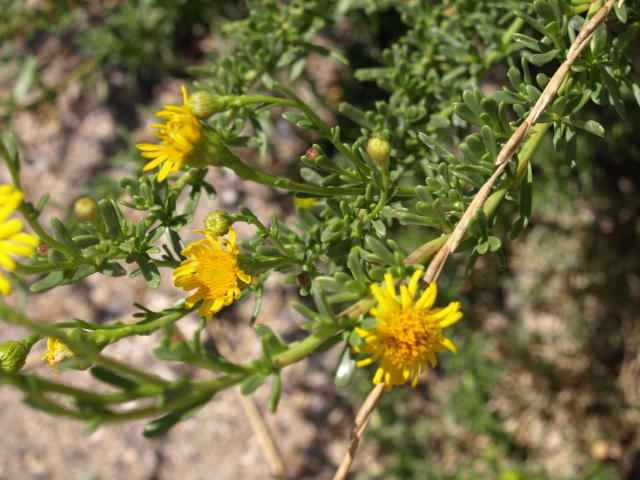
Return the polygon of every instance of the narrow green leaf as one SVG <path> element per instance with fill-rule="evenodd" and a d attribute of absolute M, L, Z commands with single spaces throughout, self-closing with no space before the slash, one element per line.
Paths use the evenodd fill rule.
<path fill-rule="evenodd" d="M 436 152 L 440 157 L 450 162 L 451 157 L 456 157 L 453 153 L 434 139 L 426 134 L 422 133 L 418 133 L 418 138 L 430 148 Z"/>
<path fill-rule="evenodd" d="M 526 99 L 522 96 L 513 92 L 504 89 L 501 91 L 496 91 L 489 94 L 489 98 L 491 98 L 500 103 L 511 104 L 521 104 L 523 105 L 528 103 Z"/>
<path fill-rule="evenodd" d="M 493 129 L 486 125 L 481 128 L 481 134 L 485 147 L 492 157 L 494 162 L 498 154 L 498 150 L 495 138 L 493 133 Z"/>
<path fill-rule="evenodd" d="M 400 212 L 396 215 L 399 221 L 404 224 L 410 224 L 426 226 L 431 227 L 441 227 L 441 223 L 439 219 L 435 216 L 423 215 L 417 215 L 406 212 Z M 382 259 L 375 260 L 362 257 L 375 263 L 382 263 Z"/>
<path fill-rule="evenodd" d="M 467 122 L 480 127 L 483 123 L 479 116 L 476 116 L 469 107 L 464 104 L 457 103 L 459 104 L 454 104 L 454 112 L 458 117 Z"/>
<path fill-rule="evenodd" d="M 281 394 L 282 386 L 282 382 L 280 374 L 277 371 L 273 376 L 274 380 L 273 381 L 272 389 L 268 401 L 268 408 L 271 413 L 275 413 L 278 405 Z"/>
<path fill-rule="evenodd" d="M 544 36 L 547 36 L 547 31 L 544 25 L 539 21 L 535 19 L 529 15 L 521 11 L 516 10 L 514 13 L 535 29 Z M 514 34 L 514 38 L 515 36 L 517 34 Z M 529 81 L 525 83 L 530 83 Z"/>
<path fill-rule="evenodd" d="M 506 102 L 500 102 L 498 108 L 498 114 L 500 122 L 504 131 L 509 135 L 511 134 L 513 129 L 511 127 L 506 109 Z"/>
<path fill-rule="evenodd" d="M 601 137 L 604 137 L 605 129 L 599 123 L 594 120 L 589 120 L 585 122 L 584 120 L 571 116 L 569 117 L 564 117 L 562 120 L 568 124 L 573 126 L 584 130 Z"/>
<path fill-rule="evenodd" d="M 342 102 L 338 109 L 340 113 L 348 118 L 358 125 L 362 126 L 371 131 L 375 131 L 375 124 L 369 120 L 367 116 L 365 111 L 353 105 L 346 102 Z"/>
<path fill-rule="evenodd" d="M 51 225 L 53 237 L 67 248 L 75 253 L 79 256 L 81 255 L 81 249 L 75 243 L 71 237 L 68 231 L 62 222 L 56 217 L 51 217 Z"/>
<path fill-rule="evenodd" d="M 621 23 L 625 24 L 627 21 L 627 14 L 626 5 L 623 3 L 621 6 L 617 1 L 614 5 L 614 10 L 617 17 Z"/>
<path fill-rule="evenodd" d="M 99 365 L 91 368 L 91 374 L 102 382 L 107 383 L 123 390 L 132 390 L 140 385 L 138 383 L 117 373 L 112 370 Z"/>
<path fill-rule="evenodd" d="M 519 209 L 520 217 L 514 224 L 511 230 L 510 237 L 513 241 L 520 236 L 529 223 L 532 211 L 533 195 L 533 177 L 531 164 L 529 163 L 527 167 L 527 172 L 524 180 L 521 184 L 520 188 Z"/>
<path fill-rule="evenodd" d="M 268 374 L 258 373 L 251 375 L 242 382 L 240 387 L 240 391 L 242 395 L 247 395 L 252 393 L 264 383 L 269 376 Z"/>
<path fill-rule="evenodd" d="M 523 45 L 527 48 L 536 52 L 541 52 L 544 46 L 541 42 L 529 36 L 523 34 L 517 33 L 513 33 L 512 37 L 514 41 Z"/>
<path fill-rule="evenodd" d="M 126 271 L 120 264 L 115 261 L 107 261 L 99 266 L 99 272 L 106 276 L 116 277 L 125 275 Z"/>
<path fill-rule="evenodd" d="M 156 438 L 166 433 L 176 424 L 189 418 L 199 411 L 208 401 L 211 397 L 203 396 L 205 397 L 199 397 L 197 401 L 192 405 L 175 410 L 168 414 L 158 419 L 151 422 L 144 427 L 143 432 L 143 436 L 147 438 Z"/>
<path fill-rule="evenodd" d="M 589 101 L 591 94 L 590 90 L 587 89 L 583 91 L 574 95 L 570 96 L 567 102 L 565 110 L 565 115 L 573 115 L 583 108 L 585 104 Z"/>
<path fill-rule="evenodd" d="M 344 257 L 350 252 L 351 248 L 351 238 L 346 238 L 341 241 L 337 244 L 329 249 L 326 254 L 328 258 L 332 258 L 332 259 Z"/>
<path fill-rule="evenodd" d="M 145 254 L 141 254 L 137 256 L 136 261 L 149 288 L 154 289 L 160 285 L 161 281 L 161 276 L 157 267 L 149 255 Z"/>
<path fill-rule="evenodd" d="M 378 239 L 371 236 L 366 236 L 364 242 L 366 248 L 382 259 L 385 264 L 390 265 L 395 263 L 394 257 L 392 253 L 381 240 Z"/>
<path fill-rule="evenodd" d="M 545 53 L 534 54 L 529 57 L 529 61 L 536 66 L 540 66 L 550 62 L 556 58 L 561 51 L 557 49 L 549 51 Z"/>
<path fill-rule="evenodd" d="M 479 252 L 478 254 L 477 249 L 474 248 L 474 249 L 471 254 L 469 260 L 465 269 L 465 275 L 466 277 L 470 277 L 474 266 L 476 262 L 479 257 Z"/>
<path fill-rule="evenodd" d="M 463 100 L 467 107 L 472 111 L 474 116 L 478 117 L 483 111 L 481 106 L 475 93 L 475 92 L 480 90 L 479 89 L 475 89 L 473 91 L 469 90 L 465 90 L 462 95 Z"/>
<path fill-rule="evenodd" d="M 101 218 L 105 226 L 106 233 L 109 238 L 113 240 L 123 240 L 120 224 L 120 218 L 112 201 L 103 198 L 98 204 Z"/>
<path fill-rule="evenodd" d="M 45 278 L 34 283 L 30 287 L 30 291 L 34 293 L 40 293 L 55 287 L 74 283 L 96 272 L 96 267 L 92 265 L 84 265 L 71 270 L 60 271 L 60 270 L 52 272 Z"/>

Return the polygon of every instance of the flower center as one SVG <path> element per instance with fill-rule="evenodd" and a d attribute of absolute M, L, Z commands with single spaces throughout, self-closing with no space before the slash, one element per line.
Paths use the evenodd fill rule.
<path fill-rule="evenodd" d="M 386 343 L 385 355 L 395 366 L 401 366 L 418 361 L 422 362 L 427 358 L 428 354 L 434 350 L 434 346 L 441 333 L 441 327 L 428 321 L 425 317 L 425 312 L 414 309 L 402 312 L 398 311 L 394 316 L 394 321 L 387 325 L 385 329 Z"/>
<path fill-rule="evenodd" d="M 195 270 L 195 277 L 201 286 L 200 288 L 206 298 L 220 298 L 226 296 L 227 292 L 232 289 L 237 285 L 236 274 L 232 257 L 228 252 L 223 252 L 214 250 L 202 254 L 199 259 L 199 263 Z"/>

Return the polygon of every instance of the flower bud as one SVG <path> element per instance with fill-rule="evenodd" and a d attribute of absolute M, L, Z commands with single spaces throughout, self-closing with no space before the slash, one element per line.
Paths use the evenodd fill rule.
<path fill-rule="evenodd" d="M 296 283 L 299 287 L 303 288 L 308 287 L 311 285 L 311 279 L 310 275 L 306 272 L 302 272 L 296 276 Z"/>
<path fill-rule="evenodd" d="M 380 134 L 376 134 L 367 142 L 366 149 L 368 154 L 376 164 L 381 172 L 388 169 L 391 150 L 391 146 L 389 142 L 383 138 Z"/>
<path fill-rule="evenodd" d="M 92 198 L 88 196 L 82 196 L 75 201 L 73 205 L 73 211 L 76 216 L 82 220 L 92 223 L 96 223 L 98 212 L 98 205 L 96 201 Z"/>
<path fill-rule="evenodd" d="M 207 215 L 204 221 L 204 227 L 206 231 L 213 233 L 218 236 L 224 236 L 229 232 L 229 228 L 233 223 L 231 216 L 227 212 L 220 210 L 214 210 Z"/>
<path fill-rule="evenodd" d="M 29 351 L 19 342 L 10 340 L 0 344 L 0 369 L 9 373 L 17 373 L 24 365 Z"/>
<path fill-rule="evenodd" d="M 224 111 L 228 109 L 231 98 L 232 97 L 215 95 L 205 91 L 197 91 L 190 96 L 188 100 L 187 105 L 191 111 L 197 118 L 202 120 L 210 118 L 214 114 Z"/>
<path fill-rule="evenodd" d="M 27 357 L 30 352 L 32 346 L 41 338 L 41 334 L 33 334 L 19 341 L 10 340 L 0 344 L 0 370 L 10 373 L 16 373 L 24 366 Z"/>
<path fill-rule="evenodd" d="M 314 162 L 318 156 L 319 156 L 320 152 L 317 148 L 313 147 L 310 147 L 306 152 L 305 157 L 306 155 L 306 159 L 310 162 Z"/>

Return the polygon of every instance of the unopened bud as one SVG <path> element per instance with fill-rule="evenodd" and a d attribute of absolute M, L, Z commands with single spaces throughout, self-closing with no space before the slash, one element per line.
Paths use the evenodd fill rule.
<path fill-rule="evenodd" d="M 215 95 L 205 91 L 198 91 L 189 96 L 187 105 L 191 111 L 197 118 L 202 120 L 210 118 L 214 114 L 227 110 L 232 97 Z"/>
<path fill-rule="evenodd" d="M 73 211 L 76 216 L 82 220 L 93 223 L 97 220 L 98 210 L 98 205 L 96 201 L 92 198 L 88 196 L 82 196 L 75 201 L 73 205 Z"/>
<path fill-rule="evenodd" d="M 380 134 L 376 134 L 367 142 L 366 149 L 367 153 L 376 164 L 379 170 L 384 171 L 388 169 L 391 150 L 391 146 L 389 142 L 383 138 Z"/>
<path fill-rule="evenodd" d="M 41 334 L 33 334 L 19 341 L 10 340 L 0 344 L 0 370 L 10 373 L 16 373 L 24 366 L 27 357 L 30 352 L 32 346 L 41 338 Z"/>
<path fill-rule="evenodd" d="M 307 287 L 311 285 L 311 279 L 310 275 L 306 272 L 301 272 L 296 278 L 296 283 L 299 287 L 303 288 Z"/>
<path fill-rule="evenodd" d="M 305 157 L 306 155 L 306 159 L 310 162 L 314 162 L 318 156 L 319 156 L 320 152 L 317 148 L 313 147 L 310 147 L 306 152 Z"/>
<path fill-rule="evenodd" d="M 204 221 L 204 227 L 206 231 L 213 233 L 218 236 L 222 236 L 226 235 L 229 231 L 229 227 L 232 225 L 233 221 L 231 217 L 227 212 L 220 210 L 214 210 L 207 215 Z"/>

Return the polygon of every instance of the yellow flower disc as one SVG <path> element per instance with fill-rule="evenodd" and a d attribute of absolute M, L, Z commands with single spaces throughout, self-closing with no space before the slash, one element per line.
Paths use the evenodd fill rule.
<path fill-rule="evenodd" d="M 223 239 L 226 245 L 226 250 L 224 249 L 220 238 L 214 233 L 201 230 L 196 231 L 205 234 L 207 238 L 191 244 L 181 253 L 188 258 L 174 272 L 174 285 L 187 291 L 198 289 L 184 301 L 187 308 L 192 308 L 198 301 L 203 300 L 197 314 L 211 320 L 213 315 L 221 310 L 223 306 L 229 306 L 241 293 L 238 283 L 238 279 L 247 284 L 252 278 L 239 268 L 237 261 L 238 248 L 235 242 L 235 231 L 230 226 L 228 239 Z"/>
<path fill-rule="evenodd" d="M 426 372 L 427 360 L 434 368 L 437 364 L 436 352 L 441 352 L 447 349 L 457 354 L 456 346 L 442 335 L 442 330 L 462 318 L 459 302 L 453 302 L 445 308 L 432 309 L 437 293 L 436 283 L 431 283 L 417 303 L 414 299 L 422 271 L 416 271 L 409 284 L 400 287 L 400 299 L 397 298 L 392 276 L 386 273 L 384 289 L 380 289 L 376 283 L 370 287 L 378 302 L 378 306 L 371 309 L 370 313 L 376 318 L 377 324 L 373 329 L 356 328 L 355 332 L 364 340 L 364 345 L 352 348 L 355 353 L 367 353 L 369 357 L 357 362 L 358 367 L 367 366 L 380 359 L 380 364 L 373 380 L 374 384 L 384 382 L 386 391 L 392 390 L 392 386 L 405 384 L 410 379 L 412 386 L 417 385 L 419 374 Z"/>

